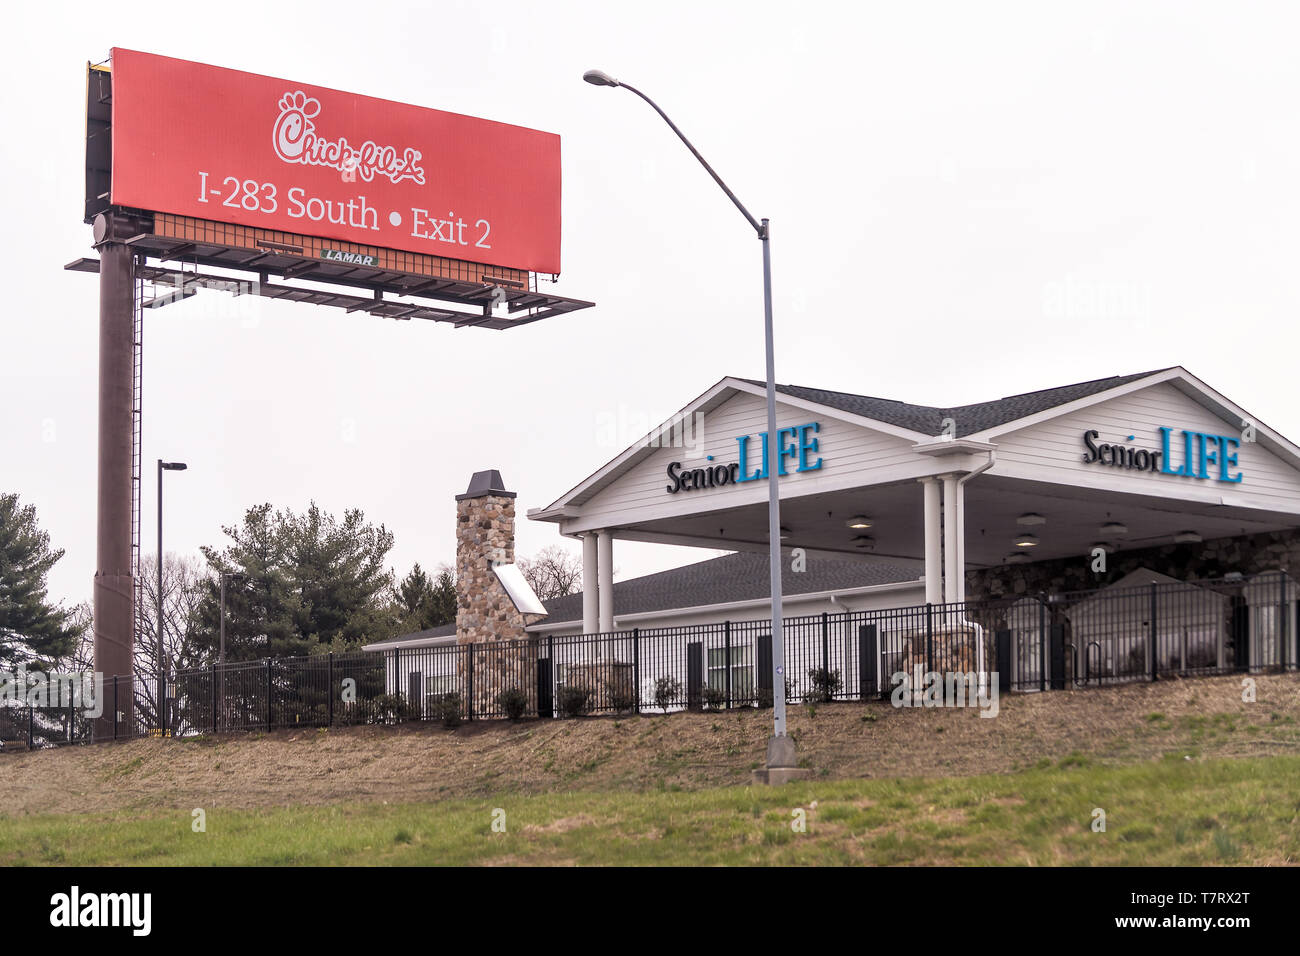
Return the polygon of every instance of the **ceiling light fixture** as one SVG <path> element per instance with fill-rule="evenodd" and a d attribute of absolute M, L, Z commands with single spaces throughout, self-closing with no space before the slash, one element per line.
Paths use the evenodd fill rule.
<path fill-rule="evenodd" d="M 1180 543 L 1198 543 L 1203 540 L 1202 536 L 1197 532 L 1190 530 L 1186 530 L 1177 533 L 1174 537 L 1175 542 Z"/>
<path fill-rule="evenodd" d="M 871 519 L 865 516 L 859 515 L 849 519 L 846 523 L 848 528 L 855 529 L 867 529 L 871 528 L 873 523 Z"/>
<path fill-rule="evenodd" d="M 855 547 L 861 550 L 874 550 L 875 542 L 873 537 L 866 535 L 858 535 L 853 538 Z"/>
<path fill-rule="evenodd" d="M 1104 524 L 1100 527 L 1100 533 L 1104 535 L 1123 535 L 1128 533 L 1128 527 L 1121 523 L 1112 521 Z"/>
<path fill-rule="evenodd" d="M 1040 514 L 1034 513 L 1026 513 L 1019 516 L 1016 520 L 1018 525 L 1025 526 L 1035 526 L 1045 524 L 1047 519 Z"/>
<path fill-rule="evenodd" d="M 1037 546 L 1039 542 L 1038 538 L 1031 534 L 1024 534 L 1017 537 L 1013 543 L 1020 548 L 1031 548 Z"/>

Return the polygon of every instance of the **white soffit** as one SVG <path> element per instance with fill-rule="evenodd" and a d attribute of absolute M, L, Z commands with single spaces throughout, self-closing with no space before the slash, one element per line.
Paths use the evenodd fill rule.
<path fill-rule="evenodd" d="M 517 566 L 513 564 L 500 564 L 493 567 L 494 572 L 518 610 L 526 614 L 548 614 L 542 603 Z"/>

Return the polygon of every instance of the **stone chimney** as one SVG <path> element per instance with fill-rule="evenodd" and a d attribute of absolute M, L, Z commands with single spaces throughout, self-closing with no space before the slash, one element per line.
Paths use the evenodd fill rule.
<path fill-rule="evenodd" d="M 507 490 L 498 470 L 475 472 L 465 493 L 457 496 L 457 640 L 460 644 L 493 641 L 526 639 L 526 618 L 517 608 L 492 569 L 494 564 L 513 564 L 515 559 L 514 545 L 515 493 Z"/>

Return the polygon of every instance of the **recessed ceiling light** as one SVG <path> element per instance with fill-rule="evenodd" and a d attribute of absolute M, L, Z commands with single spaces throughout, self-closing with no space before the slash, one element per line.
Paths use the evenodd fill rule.
<path fill-rule="evenodd" d="M 789 537 L 791 533 L 790 529 L 785 526 L 780 526 L 779 533 L 779 537 L 783 540 Z"/>
<path fill-rule="evenodd" d="M 868 529 L 872 527 L 872 520 L 865 516 L 859 515 L 849 519 L 846 523 L 848 528 L 855 529 Z"/>
<path fill-rule="evenodd" d="M 1106 542 L 1095 542 L 1089 547 L 1092 549 L 1100 549 L 1105 552 L 1113 550 L 1112 546 Z"/>
<path fill-rule="evenodd" d="M 1014 542 L 1017 547 L 1022 548 L 1031 548 L 1037 546 L 1039 542 L 1038 538 L 1031 534 L 1022 534 L 1016 538 Z"/>
<path fill-rule="evenodd" d="M 873 537 L 866 535 L 858 535 L 853 538 L 855 547 L 861 550 L 874 550 L 875 542 Z"/>
<path fill-rule="evenodd" d="M 1128 533 L 1128 529 L 1126 525 L 1118 522 L 1107 522 L 1100 527 L 1100 533 L 1104 535 L 1123 535 Z"/>
<path fill-rule="evenodd" d="M 1030 559 L 1028 554 L 1021 552 L 1017 552 L 1011 554 L 1006 557 L 1006 562 L 1018 564 L 1023 563 L 1027 563 Z"/>
<path fill-rule="evenodd" d="M 1180 543 L 1200 543 L 1203 539 L 1199 533 L 1189 530 L 1177 532 L 1174 537 L 1175 542 Z"/>
<path fill-rule="evenodd" d="M 1021 515 L 1016 519 L 1018 524 L 1022 526 L 1033 526 L 1045 524 L 1047 519 L 1040 514 L 1034 513 L 1026 513 Z"/>

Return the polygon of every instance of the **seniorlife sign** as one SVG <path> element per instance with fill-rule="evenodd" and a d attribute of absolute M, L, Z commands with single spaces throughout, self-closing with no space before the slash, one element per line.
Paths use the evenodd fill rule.
<path fill-rule="evenodd" d="M 112 204 L 541 273 L 560 273 L 560 138 L 555 134 L 306 84 L 123 49 L 112 50 Z"/>
<path fill-rule="evenodd" d="M 1082 438 L 1086 450 L 1082 457 L 1084 463 L 1145 472 L 1230 483 L 1242 483 L 1243 473 L 1237 469 L 1240 440 L 1236 438 L 1184 429 L 1175 434 L 1175 429 L 1163 425 L 1157 429 L 1160 436 L 1160 447 L 1158 451 L 1127 444 L 1135 439 L 1136 435 L 1129 434 L 1123 444 L 1099 442 L 1100 432 L 1094 429 L 1083 432 Z"/>
<path fill-rule="evenodd" d="M 668 494 L 736 485 L 768 478 L 768 433 L 763 432 L 758 435 L 760 447 L 751 450 L 752 435 L 738 436 L 735 440 L 737 444 L 737 462 L 711 464 L 701 468 L 684 469 L 680 460 L 670 463 L 666 470 L 671 483 L 665 487 Z M 818 456 L 820 423 L 813 422 L 777 430 L 778 476 L 788 475 L 787 461 L 795 463 L 795 472 L 816 471 L 822 469 L 823 459 Z M 757 467 L 750 469 L 751 457 L 757 457 Z M 706 462 L 714 462 L 714 455 L 706 456 Z"/>

